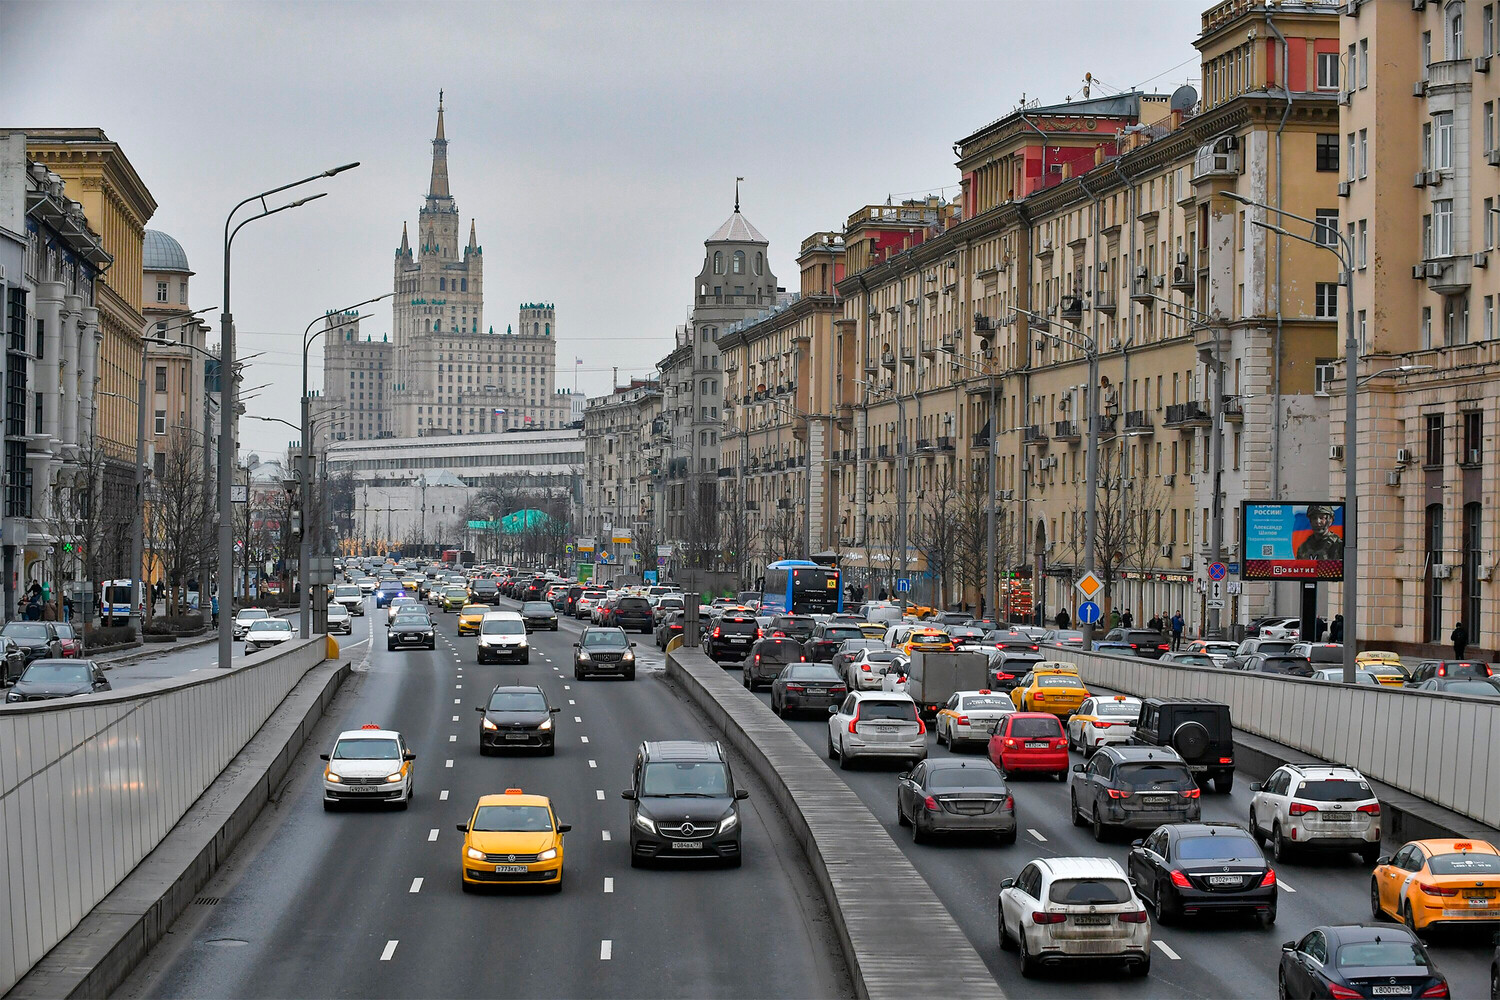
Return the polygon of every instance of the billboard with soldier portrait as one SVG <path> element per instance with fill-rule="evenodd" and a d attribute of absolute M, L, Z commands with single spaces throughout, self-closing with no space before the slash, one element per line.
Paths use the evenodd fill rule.
<path fill-rule="evenodd" d="M 1344 549 L 1344 504 L 1335 502 L 1279 502 L 1265 503 L 1247 502 L 1242 505 L 1241 530 L 1242 579 L 1271 580 L 1275 579 L 1338 581 L 1343 579 Z"/>

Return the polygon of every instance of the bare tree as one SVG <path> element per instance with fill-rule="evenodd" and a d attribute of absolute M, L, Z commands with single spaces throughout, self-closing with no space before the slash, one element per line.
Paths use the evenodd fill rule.
<path fill-rule="evenodd" d="M 1104 584 L 1103 614 L 1109 615 L 1114 605 L 1116 584 L 1126 569 L 1142 570 L 1147 564 L 1152 540 L 1151 527 L 1156 510 L 1161 507 L 1162 497 L 1157 481 L 1145 475 L 1137 477 L 1128 466 L 1123 443 L 1116 443 L 1112 446 L 1100 446 L 1096 501 L 1095 548 L 1095 572 Z"/>
<path fill-rule="evenodd" d="M 731 479 L 725 479 L 719 503 L 719 522 L 722 542 L 721 563 L 726 572 L 732 574 L 739 585 L 746 586 L 751 582 L 747 578 L 757 550 L 758 536 L 751 523 L 751 515 L 738 483 Z"/>
<path fill-rule="evenodd" d="M 926 567 L 936 584 L 936 602 L 941 607 L 947 606 L 948 582 L 958 570 L 964 527 L 962 516 L 962 490 L 950 466 L 944 464 L 930 487 L 918 493 L 911 545 L 924 556 Z"/>
<path fill-rule="evenodd" d="M 698 590 L 704 577 L 713 572 L 722 557 L 722 527 L 716 500 L 716 483 L 704 481 L 699 475 L 693 473 L 686 482 L 684 520 L 684 547 L 682 563 L 688 577 L 687 584 Z"/>

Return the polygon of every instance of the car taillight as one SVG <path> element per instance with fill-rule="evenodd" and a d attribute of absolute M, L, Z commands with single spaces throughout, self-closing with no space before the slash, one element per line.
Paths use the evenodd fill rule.
<path fill-rule="evenodd" d="M 1194 788 L 1183 790 L 1181 794 L 1184 798 L 1191 799 L 1199 798 L 1201 794 L 1201 789 L 1197 787 L 1192 787 Z"/>
<path fill-rule="evenodd" d="M 801 685 L 787 684 L 784 689 L 789 692 L 801 692 L 805 691 L 805 687 Z"/>
<path fill-rule="evenodd" d="M 1123 799 L 1128 798 L 1131 794 L 1131 792 L 1126 790 L 1112 789 L 1106 789 L 1108 796 L 1112 799 Z"/>
<path fill-rule="evenodd" d="M 1170 874 L 1170 879 L 1174 886 L 1185 888 L 1191 888 L 1191 883 L 1186 874 L 1179 870 L 1173 870 Z"/>
<path fill-rule="evenodd" d="M 1440 983 L 1433 986 L 1429 987 L 1419 995 L 1423 998 L 1445 998 L 1449 996 L 1449 991 L 1446 983 Z"/>
<path fill-rule="evenodd" d="M 1117 915 L 1121 923 L 1147 923 L 1147 915 L 1144 909 L 1140 910 L 1123 912 Z"/>
<path fill-rule="evenodd" d="M 1296 816 L 1319 812 L 1318 807 L 1306 804 L 1294 802 L 1289 806 L 1288 811 L 1289 815 Z"/>
<path fill-rule="evenodd" d="M 1040 646 L 1036 645 L 1029 645 L 1029 649 L 1033 651 L 1038 651 Z"/>
<path fill-rule="evenodd" d="M 1419 883 L 1419 888 L 1424 892 L 1431 895 L 1443 897 L 1450 897 L 1459 895 L 1456 888 L 1451 889 L 1428 883 Z"/>
<path fill-rule="evenodd" d="M 1437 671 L 1437 676 L 1446 676 L 1447 672 L 1446 666 L 1440 666 Z"/>
<path fill-rule="evenodd" d="M 1362 994 L 1355 990 L 1333 983 L 1328 984 L 1329 996 L 1335 1000 L 1360 1000 Z"/>
<path fill-rule="evenodd" d="M 919 728 L 918 735 L 925 735 L 926 731 L 925 724 L 919 715 L 916 720 Z"/>
<path fill-rule="evenodd" d="M 870 664 L 866 663 L 861 665 L 861 670 L 864 672 L 871 672 Z"/>
<path fill-rule="evenodd" d="M 722 636 L 722 631 L 720 627 L 716 627 L 713 631 L 712 636 L 716 638 Z"/>
<path fill-rule="evenodd" d="M 1091 723 L 1096 729 L 1106 729 L 1112 727 L 1115 723 L 1100 721 L 1096 720 Z"/>
<path fill-rule="evenodd" d="M 1012 748 L 1016 745 L 1016 741 L 1011 738 L 1005 738 L 1002 744 L 1006 747 Z"/>
<path fill-rule="evenodd" d="M 1002 805 L 1002 809 L 1013 810 L 1014 808 L 1014 797 L 1008 794 Z"/>
<path fill-rule="evenodd" d="M 924 802 L 925 807 L 930 810 L 937 810 L 940 808 L 938 802 L 930 795 L 925 797 Z"/>
<path fill-rule="evenodd" d="M 756 654 L 754 658 L 754 662 L 758 665 L 761 661 L 761 654 Z"/>
<path fill-rule="evenodd" d="M 1169 646 L 1166 644 L 1159 644 L 1157 648 L 1160 651 L 1165 651 L 1169 649 Z"/>
<path fill-rule="evenodd" d="M 1227 765 L 1233 763 L 1233 759 L 1230 757 L 1219 757 L 1219 763 Z"/>
<path fill-rule="evenodd" d="M 1377 803 L 1370 804 L 1362 805 L 1357 808 L 1357 812 L 1375 815 L 1381 814 L 1381 806 Z"/>
<path fill-rule="evenodd" d="M 1044 692 L 1038 691 L 1033 694 L 1033 700 L 1036 701 L 1041 702 L 1046 700 L 1046 696 Z"/>
<path fill-rule="evenodd" d="M 960 715 L 955 718 L 955 722 L 959 725 L 963 725 L 965 726 L 969 725 L 969 720 L 967 716 Z"/>
<path fill-rule="evenodd" d="M 756 637 L 760 638 L 764 637 L 764 633 L 763 629 L 757 628 L 756 631 Z"/>
<path fill-rule="evenodd" d="M 1043 925 L 1063 923 L 1066 919 L 1066 914 L 1062 913 L 1049 913 L 1035 910 L 1032 914 L 1032 919 L 1035 924 Z"/>
<path fill-rule="evenodd" d="M 1277 881 L 1276 874 L 1274 869 L 1268 869 L 1261 882 L 1259 887 L 1269 887 L 1275 885 Z"/>
<path fill-rule="evenodd" d="M 829 687 L 829 693 L 839 695 L 845 694 L 848 689 L 844 686 L 840 685 L 840 686 Z"/>

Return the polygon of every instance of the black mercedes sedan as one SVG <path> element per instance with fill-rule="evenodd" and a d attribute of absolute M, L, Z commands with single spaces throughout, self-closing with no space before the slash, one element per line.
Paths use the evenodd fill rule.
<path fill-rule="evenodd" d="M 550 705 L 542 688 L 534 685 L 501 685 L 494 688 L 486 705 L 476 706 L 476 712 L 481 713 L 480 750 L 483 756 L 505 749 L 538 749 L 548 756 L 555 754 L 554 717 L 561 709 Z"/>
<path fill-rule="evenodd" d="M 63 658 L 62 643 L 54 625 L 50 622 L 36 621 L 10 621 L 0 628 L 0 634 L 13 640 L 20 647 L 24 660 L 28 663 L 39 658 Z"/>
<path fill-rule="evenodd" d="M 554 606 L 549 601 L 527 601 L 522 606 L 520 612 L 525 628 L 527 632 L 543 630 L 558 631 L 558 619 Z"/>
<path fill-rule="evenodd" d="M 431 621 L 424 612 L 405 612 L 397 615 L 390 625 L 387 635 L 388 651 L 403 648 L 423 648 L 431 650 L 435 649 L 435 630 Z"/>
<path fill-rule="evenodd" d="M 34 659 L 8 692 L 6 699 L 7 703 L 30 702 L 69 697 L 111 690 L 111 686 L 100 667 L 92 660 L 74 658 Z"/>
<path fill-rule="evenodd" d="M 1290 998 L 1347 997 L 1450 997 L 1447 981 L 1434 964 L 1421 941 L 1407 928 L 1393 924 L 1363 925 L 1317 926 L 1297 941 L 1283 942 L 1278 974 L 1279 996 Z"/>
<path fill-rule="evenodd" d="M 826 717 L 828 708 L 843 701 L 847 693 L 847 686 L 841 675 L 828 664 L 796 662 L 786 665 L 771 684 L 771 708 L 776 715 L 784 716 L 794 711 L 813 711 L 820 717 Z"/>
<path fill-rule="evenodd" d="M 1168 924 L 1183 917 L 1214 911 L 1230 911 L 1254 916 L 1264 927 L 1275 923 L 1277 908 L 1277 876 L 1255 839 L 1245 829 L 1229 823 L 1184 823 L 1159 826 L 1148 837 L 1134 842 L 1127 861 L 1128 874 L 1135 879 L 1140 894 L 1151 901 L 1161 923 Z"/>
<path fill-rule="evenodd" d="M 910 826 L 914 842 L 920 842 L 937 833 L 986 833 L 1007 844 L 1016 842 L 1017 828 L 1014 800 L 999 769 L 990 760 L 947 757 L 934 757 L 920 762 L 909 772 L 898 775 L 896 806 L 899 826 Z"/>

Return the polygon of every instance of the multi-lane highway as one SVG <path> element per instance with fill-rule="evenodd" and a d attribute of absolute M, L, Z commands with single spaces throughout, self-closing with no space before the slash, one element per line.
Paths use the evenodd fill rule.
<path fill-rule="evenodd" d="M 1019 828 L 1018 842 L 1012 846 L 956 839 L 918 846 L 895 819 L 895 776 L 902 766 L 863 762 L 846 771 L 826 759 L 883 824 L 945 904 L 1009 996 L 1030 997 L 1099 997 L 1206 998 L 1275 996 L 1280 945 L 1317 925 L 1370 921 L 1368 896 L 1369 870 L 1353 857 L 1299 859 L 1276 867 L 1280 886 L 1277 923 L 1267 930 L 1246 919 L 1205 918 L 1167 928 L 1152 920 L 1156 952 L 1149 977 L 1139 981 L 1113 968 L 1067 970 L 1035 980 L 1021 979 L 1014 954 L 1000 952 L 997 940 L 997 899 L 1000 880 L 1015 876 L 1027 861 L 1040 856 L 1105 856 L 1126 863 L 1130 834 L 1099 844 L 1087 829 L 1071 825 L 1067 784 L 1045 779 L 1012 781 Z M 1451 984 L 1454 998 L 1487 997 L 1492 948 L 1488 931 L 1432 937 L 1432 952 Z M 1203 794 L 1203 819 L 1246 823 L 1251 793 L 1246 779 L 1229 795 Z M 827 717 L 789 719 L 788 724 L 822 757 L 826 746 Z M 936 746 L 929 726 L 929 755 L 946 757 L 951 751 Z"/>
<path fill-rule="evenodd" d="M 736 772 L 753 794 L 743 810 L 745 861 L 742 869 L 631 869 L 621 790 L 627 786 L 634 749 L 645 738 L 713 738 L 714 734 L 661 680 L 662 658 L 647 636 L 640 637 L 641 671 L 636 681 L 574 681 L 570 663 L 578 626 L 564 619 L 561 632 L 535 634 L 529 666 L 476 665 L 473 638 L 456 636 L 456 615 L 434 614 L 440 635 L 436 651 L 386 651 L 380 616 L 372 609 L 339 644 L 359 665 L 293 769 L 293 776 L 225 866 L 120 991 L 121 996 L 451 996 L 730 997 L 851 995 L 851 986 L 821 898 L 770 797 L 743 766 Z M 508 787 L 547 794 L 571 830 L 566 839 L 566 884 L 560 895 L 508 892 L 466 895 L 459 890 L 459 823 L 467 820 L 477 796 Z M 337 732 L 369 722 L 404 731 L 417 754 L 416 798 L 409 811 L 322 811 L 319 753 L 327 750 Z M 560 713 L 556 757 L 480 757 L 475 709 L 497 682 L 541 684 Z"/>

